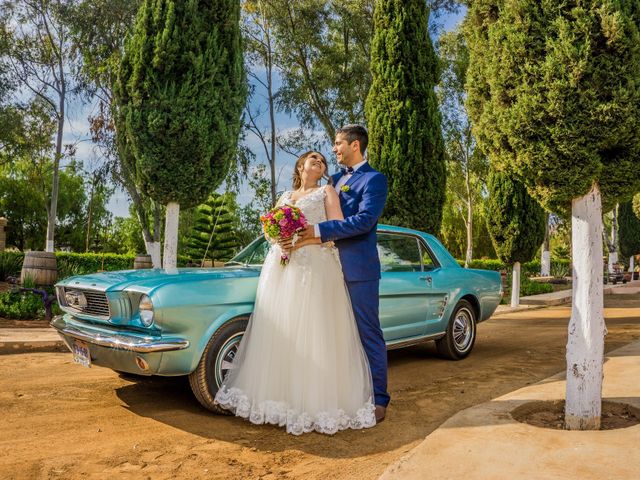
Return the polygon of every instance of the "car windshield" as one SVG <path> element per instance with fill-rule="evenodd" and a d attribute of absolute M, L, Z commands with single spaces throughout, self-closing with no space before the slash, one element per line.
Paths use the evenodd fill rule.
<path fill-rule="evenodd" d="M 263 236 L 257 238 L 230 260 L 225 265 L 262 265 L 265 259 L 269 249 L 269 245 Z"/>

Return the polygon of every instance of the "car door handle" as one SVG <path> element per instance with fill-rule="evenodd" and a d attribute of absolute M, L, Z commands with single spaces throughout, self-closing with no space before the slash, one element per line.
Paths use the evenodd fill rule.
<path fill-rule="evenodd" d="M 430 276 L 422 276 L 418 278 L 427 282 L 427 283 L 431 283 L 432 281 L 432 277 Z"/>

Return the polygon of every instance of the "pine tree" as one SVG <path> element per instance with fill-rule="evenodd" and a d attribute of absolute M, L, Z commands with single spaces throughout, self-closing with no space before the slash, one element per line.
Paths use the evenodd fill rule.
<path fill-rule="evenodd" d="M 164 267 L 175 267 L 177 250 L 177 227 L 180 204 L 185 208 L 199 204 L 223 181 L 234 156 L 241 124 L 241 115 L 246 95 L 239 25 L 239 0 L 145 0 L 138 13 L 133 34 L 126 43 L 116 91 L 128 142 L 135 157 L 136 182 L 146 194 L 156 201 L 167 205 L 164 262 Z"/>
<path fill-rule="evenodd" d="M 633 211 L 632 201 L 620 203 L 618 211 L 618 225 L 619 247 L 622 257 L 630 258 L 630 270 L 633 271 L 634 267 L 634 256 L 640 253 L 640 220 Z"/>
<path fill-rule="evenodd" d="M 389 193 L 382 221 L 439 234 L 445 197 L 446 173 L 440 115 L 434 87 L 438 81 L 438 61 L 428 31 L 429 12 L 424 0 L 378 0 L 375 5 L 371 61 L 373 81 L 366 102 L 366 115 L 370 138 L 369 155 L 372 166 L 386 174 L 389 182 Z"/>
<path fill-rule="evenodd" d="M 511 307 L 519 306 L 520 280 L 520 264 L 532 260 L 536 254 L 544 239 L 546 218 L 544 210 L 528 193 L 524 185 L 504 173 L 491 170 L 487 180 L 488 197 L 485 203 L 485 216 L 488 230 L 498 257 L 503 263 L 513 266 Z"/>
<path fill-rule="evenodd" d="M 470 53 L 468 76 L 468 108 L 479 145 L 497 167 L 511 172 L 523 181 L 531 195 L 550 211 L 572 215 L 573 302 L 567 349 L 567 395 L 565 413 L 566 427 L 570 429 L 598 429 L 600 424 L 602 377 L 605 326 L 603 315 L 602 282 L 602 210 L 610 210 L 616 202 L 627 200 L 633 192 L 640 191 L 640 178 L 637 174 L 637 161 L 640 151 L 640 4 L 636 1 L 604 0 L 570 0 L 559 2 L 528 0 L 474 0 L 470 5 L 465 27 Z"/>
<path fill-rule="evenodd" d="M 204 258 L 215 261 L 229 260 L 236 252 L 239 246 L 236 233 L 237 227 L 237 206 L 234 196 L 229 193 L 222 195 L 213 192 L 206 202 L 196 207 L 194 224 L 188 237 L 186 253 L 194 260 L 199 262 Z"/>

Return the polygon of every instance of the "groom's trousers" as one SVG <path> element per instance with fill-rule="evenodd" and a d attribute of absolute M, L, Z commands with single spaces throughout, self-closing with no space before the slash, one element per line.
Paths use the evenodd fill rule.
<path fill-rule="evenodd" d="M 373 382 L 375 405 L 387 406 L 390 400 L 390 396 L 387 392 L 387 353 L 379 319 L 379 280 L 363 281 L 346 282 L 354 312 L 361 341 L 369 362 Z"/>

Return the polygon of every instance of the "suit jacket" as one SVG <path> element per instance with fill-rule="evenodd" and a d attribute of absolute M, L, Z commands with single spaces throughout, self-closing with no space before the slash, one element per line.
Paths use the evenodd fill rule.
<path fill-rule="evenodd" d="M 334 241 L 339 251 L 344 275 L 346 281 L 367 281 L 380 279 L 380 264 L 377 250 L 376 231 L 377 222 L 383 210 L 387 196 L 388 189 L 386 176 L 372 168 L 367 162 L 354 172 L 343 187 L 338 192 L 345 220 L 331 220 L 323 222 L 318 225 L 322 242 Z M 334 186 L 342 175 L 341 171 L 332 176 Z"/>

